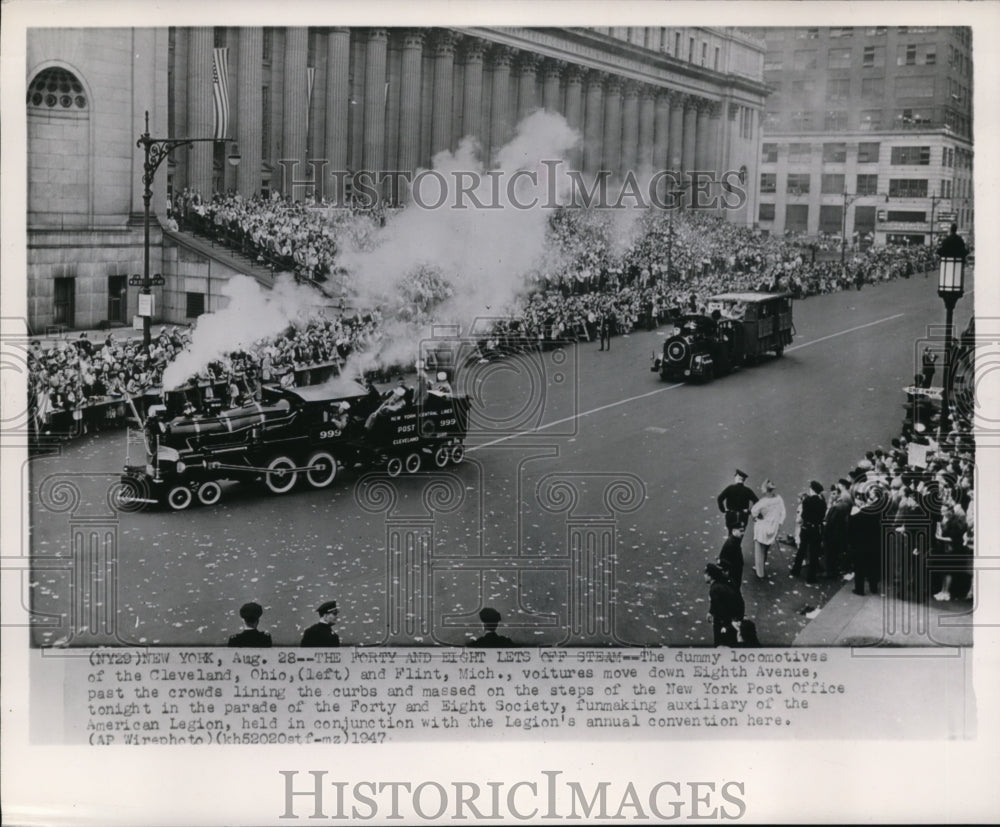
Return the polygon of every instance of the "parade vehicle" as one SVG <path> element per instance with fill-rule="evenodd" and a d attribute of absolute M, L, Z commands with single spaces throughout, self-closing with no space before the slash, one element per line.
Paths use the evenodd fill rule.
<path fill-rule="evenodd" d="M 780 357 L 795 333 L 792 318 L 792 296 L 787 293 L 764 293 L 744 292 L 720 294 L 709 298 L 706 305 L 708 315 L 686 314 L 674 319 L 675 331 L 664 343 L 661 355 L 653 354 L 650 371 L 659 373 L 663 379 L 686 381 L 707 381 L 727 374 L 741 366 L 755 364 L 765 353 L 772 352 Z"/>
<path fill-rule="evenodd" d="M 148 504 L 164 504 L 174 510 L 184 510 L 194 502 L 212 506 L 223 496 L 222 481 L 257 482 L 274 495 L 290 493 L 300 481 L 312 488 L 327 488 L 344 468 L 384 469 L 389 476 L 418 472 L 424 466 L 441 468 L 462 462 L 468 422 L 468 398 L 429 392 L 415 400 L 412 389 L 400 387 L 383 394 L 370 385 L 354 384 L 333 396 L 321 386 L 289 389 L 270 384 L 262 387 L 261 399 L 212 414 L 202 414 L 189 409 L 177 416 L 169 413 L 166 405 L 152 405 L 143 424 L 144 463 L 132 465 L 127 457 L 117 496 L 119 507 L 137 509 Z"/>

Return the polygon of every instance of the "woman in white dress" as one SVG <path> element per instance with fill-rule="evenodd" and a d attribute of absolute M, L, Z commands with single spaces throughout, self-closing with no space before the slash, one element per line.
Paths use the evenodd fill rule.
<path fill-rule="evenodd" d="M 751 517 L 754 521 L 754 570 L 758 579 L 765 578 L 765 565 L 768 551 L 777 538 L 786 516 L 785 504 L 781 496 L 776 493 L 774 483 L 766 479 L 761 488 L 761 498 L 751 507 Z"/>

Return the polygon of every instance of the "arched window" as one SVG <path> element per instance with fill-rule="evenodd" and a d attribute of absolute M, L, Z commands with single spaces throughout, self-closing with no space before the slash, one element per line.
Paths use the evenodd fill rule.
<path fill-rule="evenodd" d="M 72 71 L 59 66 L 50 66 L 41 71 L 29 81 L 26 92 L 28 168 L 28 219 L 30 227 L 65 229 L 87 227 L 92 221 L 91 105 L 86 87 Z"/>

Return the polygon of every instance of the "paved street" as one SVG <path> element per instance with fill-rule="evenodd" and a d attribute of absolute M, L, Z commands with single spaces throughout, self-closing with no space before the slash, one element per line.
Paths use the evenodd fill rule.
<path fill-rule="evenodd" d="M 491 604 L 505 615 L 502 630 L 521 643 L 705 644 L 712 641 L 702 569 L 717 553 L 724 535 L 714 499 L 737 466 L 747 470 L 755 487 L 767 476 L 775 481 L 790 513 L 781 534 L 793 531 L 796 496 L 814 478 L 828 485 L 900 430 L 904 385 L 910 384 L 929 325 L 942 325 L 944 315 L 933 274 L 795 303 L 796 339 L 783 356 L 701 387 L 666 384 L 648 369 L 650 352 L 662 346 L 665 329 L 614 338 L 611 353 L 599 352 L 596 341 L 530 358 L 475 366 L 458 384 L 474 393 L 479 433 L 470 436 L 467 461 L 453 470 L 388 481 L 383 476 L 348 473 L 328 490 L 301 490 L 280 498 L 233 484 L 216 507 L 122 514 L 117 525 L 117 587 L 94 601 L 117 619 L 117 639 L 127 643 L 218 645 L 240 627 L 237 608 L 251 598 L 266 607 L 261 624 L 278 645 L 294 645 L 324 599 L 340 603 L 339 633 L 346 644 L 464 642 L 481 631 L 474 613 Z M 30 463 L 33 555 L 67 557 L 71 532 L 85 514 L 107 514 L 106 491 L 124 461 L 124 433 L 87 436 Z M 810 586 L 788 577 L 792 548 L 772 555 L 768 582 L 744 584 L 748 617 L 755 618 L 763 644 L 790 644 L 808 621 L 799 610 L 822 605 L 840 584 Z M 83 576 L 73 583 L 58 561 L 32 573 L 33 608 L 44 613 L 86 612 L 78 600 Z M 76 511 L 54 512 L 56 475 L 73 474 L 82 496 Z M 50 643 L 68 638 L 64 622 L 36 629 L 36 641 Z M 973 308 L 969 294 L 956 308 L 956 329 L 963 329 Z M 422 562 L 397 568 L 386 548 L 399 543 L 403 558 Z M 749 565 L 753 545 L 747 537 L 743 548 Z"/>

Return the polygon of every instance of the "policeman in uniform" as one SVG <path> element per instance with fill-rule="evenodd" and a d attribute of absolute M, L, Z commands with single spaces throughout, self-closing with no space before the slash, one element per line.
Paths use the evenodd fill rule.
<path fill-rule="evenodd" d="M 307 628 L 303 634 L 301 646 L 306 647 L 336 647 L 340 645 L 339 635 L 332 631 L 332 625 L 336 622 L 339 612 L 336 601 L 323 602 L 317 609 L 320 618 L 319 622 Z"/>
<path fill-rule="evenodd" d="M 501 619 L 501 614 L 490 606 L 480 610 L 479 617 L 484 625 L 485 634 L 468 644 L 474 647 L 497 648 L 515 646 L 513 640 L 508 637 L 497 634 L 496 630 Z"/>
<path fill-rule="evenodd" d="M 259 631 L 257 627 L 263 612 L 262 606 L 255 602 L 249 602 L 240 607 L 239 614 L 244 623 L 244 629 L 239 633 L 228 638 L 228 647 L 272 647 L 272 639 L 269 634 Z"/>
<path fill-rule="evenodd" d="M 737 527 L 745 532 L 749 519 L 750 508 L 757 501 L 758 497 L 751 488 L 744 484 L 749 475 L 744 471 L 736 468 L 733 483 L 729 485 L 719 494 L 717 501 L 720 511 L 725 514 L 726 526 L 728 530 Z"/>

